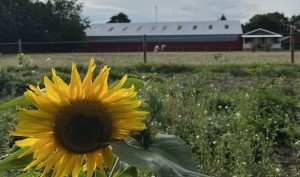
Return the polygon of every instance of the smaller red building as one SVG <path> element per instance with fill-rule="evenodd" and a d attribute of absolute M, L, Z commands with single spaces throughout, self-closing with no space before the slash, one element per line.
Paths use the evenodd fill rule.
<path fill-rule="evenodd" d="M 242 33 L 241 25 L 239 21 L 202 21 L 200 22 L 171 22 L 149 23 L 118 23 L 96 24 L 92 25 L 86 32 L 88 39 L 88 43 L 83 50 L 93 52 L 138 52 L 143 50 L 144 34 L 146 37 L 148 51 L 162 50 L 167 51 L 238 51 L 243 49 L 243 42 L 241 37 Z"/>

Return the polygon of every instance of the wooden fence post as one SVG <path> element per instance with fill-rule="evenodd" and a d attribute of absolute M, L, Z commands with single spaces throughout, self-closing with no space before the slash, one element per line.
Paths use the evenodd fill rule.
<path fill-rule="evenodd" d="M 18 50 L 18 54 L 21 54 L 22 52 L 22 44 L 21 39 L 18 39 L 17 44 Z"/>
<path fill-rule="evenodd" d="M 294 63 L 294 26 L 290 26 L 290 45 L 291 59 L 291 63 Z"/>
<path fill-rule="evenodd" d="M 143 38 L 143 47 L 144 61 L 145 65 L 147 62 L 147 44 L 146 35 L 144 35 Z"/>

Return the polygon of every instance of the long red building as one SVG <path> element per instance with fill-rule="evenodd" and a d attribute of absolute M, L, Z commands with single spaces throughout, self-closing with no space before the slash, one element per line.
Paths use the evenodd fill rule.
<path fill-rule="evenodd" d="M 94 24 L 88 29 L 86 31 L 88 43 L 83 50 L 90 52 L 138 52 L 143 50 L 143 46 L 144 36 L 146 36 L 147 50 L 150 51 L 160 50 L 169 51 L 236 51 L 243 50 L 242 31 L 241 25 L 239 21 L 219 21 L 182 22 L 170 22 L 148 23 L 118 23 Z"/>

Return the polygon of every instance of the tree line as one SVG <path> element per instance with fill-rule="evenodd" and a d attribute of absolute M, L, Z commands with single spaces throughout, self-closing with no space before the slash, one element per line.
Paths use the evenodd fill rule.
<path fill-rule="evenodd" d="M 81 13 L 82 13 L 83 4 L 77 2 L 79 0 L 49 0 L 45 1 L 21 0 L 0 0 L 0 42 L 16 42 L 18 38 L 26 41 L 34 42 L 47 41 L 51 42 L 58 41 L 68 41 L 85 40 L 85 34 L 84 30 L 88 27 L 90 22 L 88 18 L 82 17 Z"/>
<path fill-rule="evenodd" d="M 44 1 L 32 0 L 0 0 L 0 42 L 16 42 L 18 38 L 24 41 L 37 42 L 76 41 L 85 40 L 86 36 L 85 29 L 89 27 L 90 20 L 82 15 L 83 4 L 78 2 L 78 0 L 48 0 Z M 295 15 L 289 18 L 282 13 L 274 12 L 273 13 L 259 14 L 253 16 L 249 21 L 242 25 L 244 33 L 259 28 L 263 28 L 281 34 L 288 34 L 289 32 L 290 25 L 294 26 L 298 29 L 300 29 L 300 15 Z M 130 23 L 131 21 L 126 14 L 120 12 L 119 14 L 113 15 L 107 23 Z M 227 20 L 224 14 L 218 20 Z"/>
<path fill-rule="evenodd" d="M 246 23 L 242 26 L 243 28 L 244 33 L 247 32 L 251 31 L 258 28 L 263 28 L 267 30 L 285 35 L 287 35 L 288 34 L 290 29 L 290 25 L 292 25 L 296 27 L 296 29 L 300 29 L 300 15 L 294 15 L 290 18 L 289 18 L 282 13 L 276 12 L 272 12 L 274 13 L 259 14 L 255 15 Z"/>

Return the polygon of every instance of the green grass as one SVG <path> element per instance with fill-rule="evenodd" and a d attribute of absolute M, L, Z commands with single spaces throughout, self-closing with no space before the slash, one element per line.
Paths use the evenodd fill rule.
<path fill-rule="evenodd" d="M 151 106 L 151 113 L 146 121 L 153 132 L 162 131 L 178 135 L 188 143 L 200 173 L 215 176 L 225 177 L 240 176 L 295 176 L 300 176 L 300 110 L 299 106 L 300 76 L 300 65 L 282 64 L 275 63 L 269 64 L 229 64 L 225 63 L 212 65 L 208 63 L 193 65 L 191 63 L 177 64 L 158 63 L 145 65 L 141 64 L 122 65 L 115 65 L 109 77 L 114 80 L 119 78 L 126 73 L 131 77 L 142 79 L 147 84 L 140 93 L 141 98 Z M 0 98 L 4 101 L 22 94 L 26 89 L 26 84 L 34 84 L 41 83 L 44 75 L 50 75 L 50 68 L 45 65 L 41 67 L 28 64 L 22 67 L 0 67 Z M 12 126 L 16 118 L 15 111 L 12 110 L 1 114 L 0 131 L 2 137 L 7 137 L 1 140 L 1 150 L 2 156 L 12 141 L 8 133 L 13 127 L 7 129 L 6 123 Z M 59 74 L 67 81 L 69 80 L 70 66 L 56 67 Z M 86 70 L 85 64 L 77 64 L 82 77 Z M 107 64 L 103 61 L 97 62 L 101 65 Z"/>
<path fill-rule="evenodd" d="M 147 55 L 148 63 L 165 64 L 235 64 L 251 64 L 255 63 L 259 64 L 266 63 L 290 63 L 290 53 L 287 51 L 275 51 L 269 52 L 259 51 L 255 52 L 243 51 L 238 52 L 162 52 L 164 53 L 158 52 L 156 53 L 152 52 L 148 52 Z M 144 62 L 143 61 L 143 53 L 137 53 L 132 53 L 37 53 L 29 54 L 31 58 L 33 63 L 42 66 L 48 67 L 55 66 L 59 66 L 69 64 L 73 62 L 85 64 L 88 64 L 89 59 L 93 57 L 100 62 L 113 66 L 117 66 L 130 65 Z M 11 65 L 18 65 L 17 54 L 2 54 L 0 57 L 0 66 Z M 295 59 L 296 63 L 300 63 L 300 54 L 298 50 L 295 54 Z"/>

